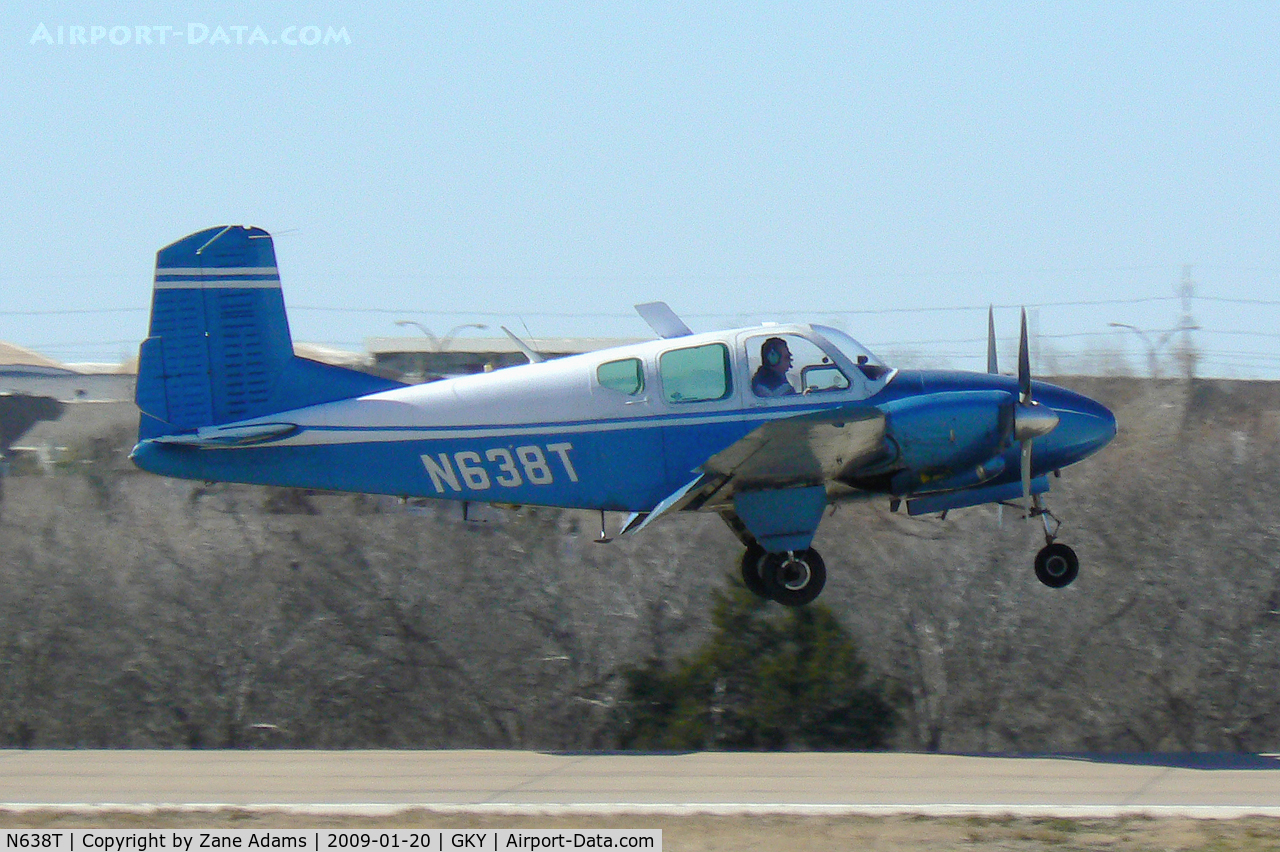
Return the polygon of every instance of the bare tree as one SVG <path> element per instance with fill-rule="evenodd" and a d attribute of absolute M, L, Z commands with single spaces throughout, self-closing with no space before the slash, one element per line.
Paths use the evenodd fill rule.
<path fill-rule="evenodd" d="M 15 746 L 243 747 L 248 746 L 609 748 L 618 742 L 611 709 L 623 691 L 621 671 L 648 661 L 686 656 L 709 635 L 712 592 L 733 582 L 740 547 L 717 517 L 687 516 L 658 523 L 641 537 L 602 547 L 593 543 L 597 515 L 534 508 L 503 512 L 489 525 L 463 524 L 457 506 L 172 481 L 135 473 L 125 459 L 130 430 L 106 423 L 74 441 L 52 470 L 10 477 L 0 545 L 0 744 Z M 1050 499 L 1084 564 L 1076 584 L 1055 592 L 1034 581 L 1029 562 L 1041 543 L 1039 525 L 987 506 L 954 512 L 945 520 L 890 514 L 882 501 L 846 506 L 824 521 L 817 540 L 831 570 L 823 600 L 851 631 L 874 676 L 890 681 L 907 702 L 895 745 L 908 749 L 962 750 L 1280 750 L 1280 524 L 1280 453 L 1275 449 L 1280 393 L 1266 385 L 1134 380 L 1118 376 L 1080 388 L 1113 404 L 1122 428 L 1116 443 L 1054 484 Z"/>

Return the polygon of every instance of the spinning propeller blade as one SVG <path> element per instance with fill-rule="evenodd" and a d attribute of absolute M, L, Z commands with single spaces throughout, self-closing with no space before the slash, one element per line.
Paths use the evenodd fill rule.
<path fill-rule="evenodd" d="M 1014 410 L 1014 436 L 1020 445 L 1020 468 L 1023 497 L 1027 501 L 1027 512 L 1031 512 L 1032 452 L 1032 442 L 1034 438 L 1048 434 L 1059 424 L 1059 417 L 1053 410 L 1034 401 L 1032 392 L 1026 312 L 1024 307 L 1021 313 L 1021 324 L 1018 359 L 1018 380 L 1019 398 Z"/>
<path fill-rule="evenodd" d="M 1021 322 L 1018 361 L 1019 406 L 1018 415 L 1022 414 L 1023 407 L 1028 407 L 1033 404 L 1031 386 L 1029 352 L 1026 312 L 1024 307 L 1021 311 Z M 1026 508 L 1030 511 L 1032 459 L 1031 437 L 1020 437 L 1021 451 L 1021 480 L 1024 500 L 1028 501 Z"/>
<path fill-rule="evenodd" d="M 1021 312 L 1021 325 L 1018 360 L 1018 382 L 1020 394 L 1020 401 L 1023 405 L 1032 403 L 1028 337 L 1026 312 L 1024 307 Z"/>
<path fill-rule="evenodd" d="M 989 305 L 988 328 L 987 365 L 987 372 L 990 374 L 998 374 L 998 365 L 996 347 L 996 337 L 994 324 L 993 307 Z"/>

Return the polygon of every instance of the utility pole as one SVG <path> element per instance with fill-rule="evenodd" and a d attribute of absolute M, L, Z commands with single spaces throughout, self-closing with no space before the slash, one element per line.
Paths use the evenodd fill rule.
<path fill-rule="evenodd" d="M 1191 276 L 1192 264 L 1184 264 L 1182 279 L 1176 290 L 1182 301 L 1182 313 L 1178 327 L 1181 332 L 1181 345 L 1179 354 L 1184 376 L 1189 383 L 1194 377 L 1198 356 L 1193 341 L 1192 332 L 1200 327 L 1195 324 L 1192 314 L 1192 305 L 1195 283 Z"/>

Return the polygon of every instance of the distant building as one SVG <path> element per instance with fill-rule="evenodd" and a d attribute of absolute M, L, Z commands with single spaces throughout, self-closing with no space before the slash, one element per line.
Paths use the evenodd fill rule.
<path fill-rule="evenodd" d="M 85 401 L 101 402 L 131 400 L 134 394 L 136 368 L 130 365 L 80 364 L 62 364 L 30 350 L 8 343 L 0 342 L 0 393 L 17 393 L 51 397 L 62 402 Z"/>
<path fill-rule="evenodd" d="M 366 339 L 366 347 L 379 371 L 398 376 L 404 381 L 423 382 L 484 372 L 527 363 L 528 359 L 511 338 L 487 338 L 469 337 L 452 339 L 443 344 L 424 336 L 409 337 L 379 337 Z M 609 339 L 605 338 L 540 338 L 527 341 L 534 350 L 548 360 L 642 341 L 648 338 Z"/>
<path fill-rule="evenodd" d="M 527 363 L 527 357 L 512 339 L 464 337 L 441 342 L 425 337 L 379 337 L 366 340 L 367 353 L 359 353 L 303 342 L 294 345 L 297 356 L 410 382 L 422 382 L 476 373 Z M 63 402 L 133 402 L 136 384 L 137 359 L 121 364 L 64 364 L 22 347 L 0 341 L 0 392 L 48 396 Z M 644 338 L 613 339 L 603 338 L 539 338 L 531 341 L 532 348 L 547 360 L 632 343 Z"/>

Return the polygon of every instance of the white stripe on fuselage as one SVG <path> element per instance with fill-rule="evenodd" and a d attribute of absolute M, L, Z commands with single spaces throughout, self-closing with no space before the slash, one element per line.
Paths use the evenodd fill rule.
<path fill-rule="evenodd" d="M 258 446 L 319 446 L 369 443 L 450 440 L 465 439 L 489 440 L 532 435 L 561 435 L 677 427 L 689 427 L 738 422 L 761 423 L 820 410 L 823 406 L 806 406 L 802 408 L 776 408 L 765 411 L 728 411 L 703 416 L 659 415 L 623 420 L 530 423 L 487 426 L 342 426 L 318 424 L 298 424 L 300 431 L 278 441 L 270 441 Z M 289 411 L 264 418 L 276 422 L 290 422 Z"/>

